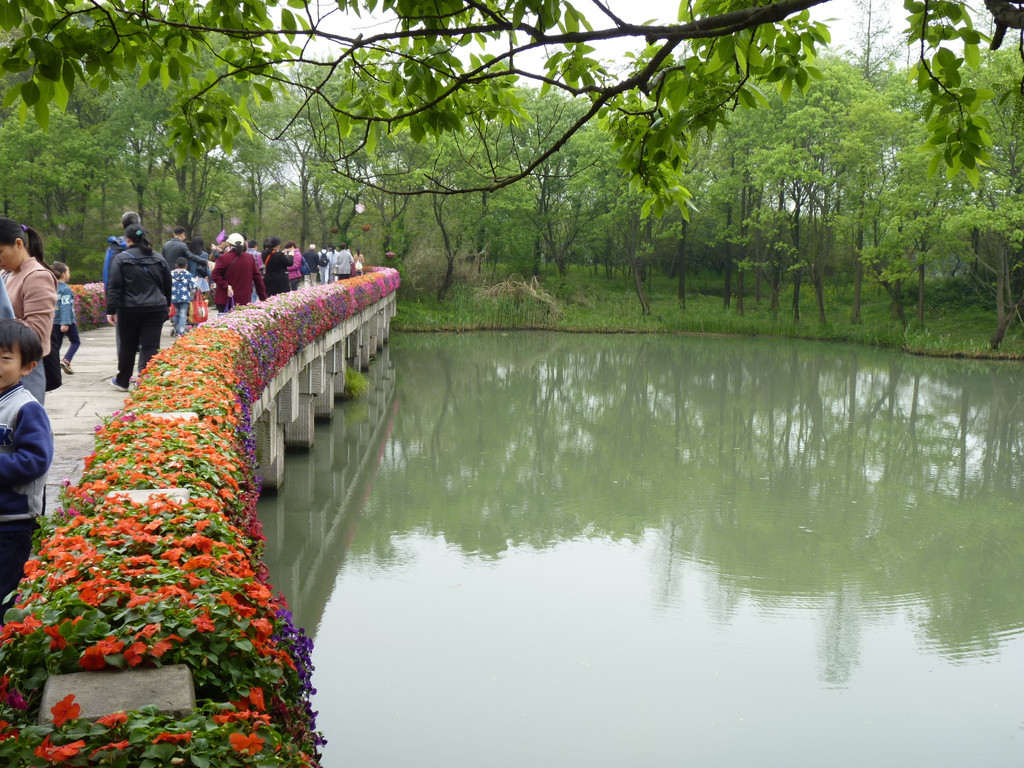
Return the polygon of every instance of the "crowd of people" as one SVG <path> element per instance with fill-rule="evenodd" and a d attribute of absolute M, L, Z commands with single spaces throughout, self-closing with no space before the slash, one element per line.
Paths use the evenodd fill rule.
<path fill-rule="evenodd" d="M 178 227 L 158 251 L 136 212 L 123 214 L 120 234 L 108 238 L 102 276 L 106 296 L 105 319 L 116 328 L 117 374 L 108 381 L 116 390 L 129 391 L 136 371 L 141 372 L 159 350 L 162 327 L 173 316 L 171 335 L 177 337 L 207 318 L 202 314 L 210 299 L 220 312 L 313 284 L 345 280 L 364 273 L 364 254 L 343 244 L 318 249 L 312 242 L 304 252 L 296 243 L 271 235 L 258 249 L 256 241 L 234 232 L 207 247 L 201 235 L 188 239 L 185 227 Z M 53 435 L 44 406 L 46 392 L 61 386 L 61 374 L 74 375 L 73 360 L 80 345 L 68 264 L 58 261 L 46 264 L 42 237 L 31 227 L 0 216 L 0 627 L 30 552 L 37 519 L 43 512 L 46 475 L 53 458 Z M 65 353 L 60 353 L 66 339 L 70 343 Z"/>

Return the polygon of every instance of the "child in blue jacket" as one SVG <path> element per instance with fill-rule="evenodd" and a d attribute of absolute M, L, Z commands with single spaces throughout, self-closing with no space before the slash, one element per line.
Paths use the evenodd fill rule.
<path fill-rule="evenodd" d="M 52 354 L 58 355 L 65 336 L 71 341 L 67 353 L 60 361 L 61 370 L 68 374 L 74 374 L 71 363 L 74 356 L 80 347 L 81 341 L 77 327 L 74 303 L 74 295 L 67 283 L 70 277 L 70 271 L 68 265 L 62 262 L 52 262 L 51 269 L 58 279 L 57 292 L 57 300 L 51 337 L 51 346 Z"/>
<path fill-rule="evenodd" d="M 30 556 L 36 520 L 43 512 L 46 476 L 53 457 L 53 438 L 49 420 L 43 407 L 21 384 L 21 379 L 34 369 L 42 356 L 42 344 L 37 334 L 22 320 L 3 318 L 0 322 L 0 627 L 3 623 L 3 615 L 14 603 L 13 593 L 24 573 L 24 566 Z"/>

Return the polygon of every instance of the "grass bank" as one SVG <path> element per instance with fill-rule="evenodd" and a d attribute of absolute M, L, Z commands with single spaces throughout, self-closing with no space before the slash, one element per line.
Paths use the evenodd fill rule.
<path fill-rule="evenodd" d="M 861 323 L 852 324 L 853 289 L 829 291 L 826 296 L 826 323 L 820 323 L 813 293 L 808 285 L 802 290 L 799 321 L 793 319 L 791 288 L 781 292 L 778 314 L 772 313 L 766 287 L 758 301 L 748 284 L 740 314 L 736 295 L 724 307 L 722 277 L 711 274 L 690 278 L 685 305 L 678 299 L 675 279 L 653 277 L 646 286 L 651 312 L 644 315 L 631 282 L 597 276 L 586 270 L 573 270 L 562 281 L 556 273 L 542 273 L 536 282 L 495 278 L 489 286 L 457 285 L 442 304 L 431 295 L 402 295 L 391 329 L 402 331 L 535 330 L 599 333 L 664 333 L 737 335 L 741 336 L 829 340 L 869 345 L 929 356 L 1024 359 L 1024 326 L 1019 322 L 1012 325 L 998 351 L 990 350 L 988 341 L 995 329 L 995 310 L 986 306 L 983 300 L 949 280 L 936 280 L 926 288 L 925 323 L 916 321 L 916 297 L 906 298 L 907 325 L 891 318 L 889 297 L 877 287 L 867 286 L 862 298 Z"/>

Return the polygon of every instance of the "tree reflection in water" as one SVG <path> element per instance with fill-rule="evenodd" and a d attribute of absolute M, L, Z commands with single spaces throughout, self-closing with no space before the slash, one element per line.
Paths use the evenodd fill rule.
<path fill-rule="evenodd" d="M 441 537 L 473 559 L 498 559 L 511 547 L 543 548 L 582 536 L 635 541 L 656 537 L 654 603 L 670 604 L 688 564 L 713 573 L 718 594 L 709 599 L 724 620 L 743 597 L 767 606 L 812 605 L 820 609 L 819 676 L 840 685 L 856 666 L 860 633 L 872 622 L 907 606 L 924 644 L 953 659 L 993 652 L 1024 625 L 1024 609 L 1019 594 L 1024 538 L 1019 509 L 1024 470 L 1022 403 L 1024 372 L 1018 365 L 929 360 L 846 346 L 741 339 L 488 333 L 393 337 L 389 356 L 374 366 L 375 390 L 369 406 L 345 406 L 345 422 L 322 427 L 313 454 L 289 458 L 281 495 L 261 502 L 273 581 L 291 601 L 299 619 L 314 629 L 346 558 L 385 567 L 396 558 L 395 540 L 410 533 Z"/>

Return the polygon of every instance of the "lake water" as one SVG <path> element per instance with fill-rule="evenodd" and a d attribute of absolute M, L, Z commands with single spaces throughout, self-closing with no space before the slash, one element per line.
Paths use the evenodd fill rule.
<path fill-rule="evenodd" d="M 678 765 L 706 767 L 1024 766 L 1024 365 L 938 361 L 840 345 L 718 338 L 485 333 L 395 336 L 373 368 L 371 398 L 341 407 L 333 424 L 319 426 L 313 452 L 288 456 L 282 493 L 260 501 L 271 577 L 315 642 L 315 708 L 327 739 L 324 768 L 599 768 Z"/>

